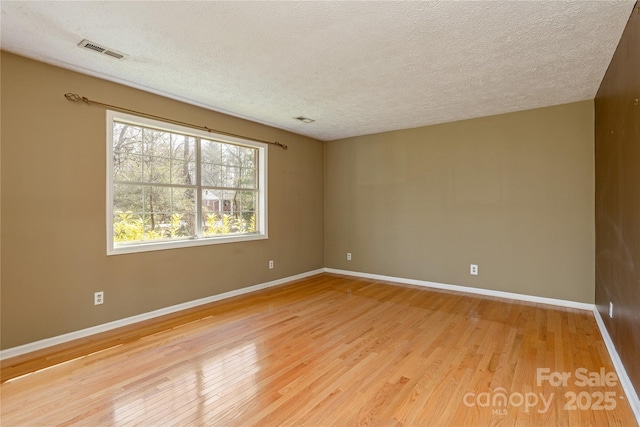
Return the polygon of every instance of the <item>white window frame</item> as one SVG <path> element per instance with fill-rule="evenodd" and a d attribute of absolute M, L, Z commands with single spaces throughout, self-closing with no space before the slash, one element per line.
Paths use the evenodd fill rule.
<path fill-rule="evenodd" d="M 107 255 L 114 255 L 218 244 L 268 239 L 267 173 L 268 155 L 267 144 L 257 142 L 245 139 L 209 132 L 115 111 L 107 110 L 106 115 L 107 132 L 106 136 L 107 154 L 106 201 Z M 211 236 L 157 241 L 148 241 L 123 245 L 115 245 L 113 231 L 113 180 L 113 120 L 166 131 L 179 133 L 199 138 L 255 148 L 258 150 L 258 212 L 256 220 L 258 232 L 249 234 Z M 200 145 L 196 144 L 198 153 L 196 157 L 197 195 L 201 194 L 202 186 L 200 175 Z M 196 217 L 199 225 L 201 220 L 201 200 L 196 199 Z M 197 226 L 198 234 L 201 228 Z"/>

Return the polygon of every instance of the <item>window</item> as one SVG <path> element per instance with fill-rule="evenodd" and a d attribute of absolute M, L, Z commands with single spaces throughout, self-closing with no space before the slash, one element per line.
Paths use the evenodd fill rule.
<path fill-rule="evenodd" d="M 126 114 L 107 111 L 107 227 L 108 255 L 267 238 L 266 205 L 266 144 L 206 132 Z"/>

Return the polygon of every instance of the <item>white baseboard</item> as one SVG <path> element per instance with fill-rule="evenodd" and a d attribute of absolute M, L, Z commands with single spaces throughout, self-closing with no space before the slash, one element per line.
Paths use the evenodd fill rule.
<path fill-rule="evenodd" d="M 592 311 L 594 308 L 594 304 L 584 303 L 566 300 L 557 299 L 500 291 L 456 285 L 447 284 L 413 279 L 400 278 L 396 277 L 343 270 L 328 268 L 324 268 L 325 272 L 359 277 L 392 282 L 408 284 L 432 288 L 459 292 L 476 294 L 530 302 L 547 304 L 565 307 Z"/>
<path fill-rule="evenodd" d="M 636 418 L 638 425 L 640 425 L 640 399 L 630 379 L 627 374 L 623 364 L 619 356 L 602 318 L 596 305 L 593 310 L 594 316 L 606 346 L 611 359 L 617 372 L 618 377 L 624 390 L 630 405 Z"/>
<path fill-rule="evenodd" d="M 279 285 L 308 277 L 314 275 L 323 273 L 325 269 L 319 269 L 292 276 L 223 293 L 167 307 L 99 325 L 65 334 L 45 339 L 0 351 L 0 360 L 6 359 L 85 337 L 161 316 L 173 313 L 202 305 Z"/>

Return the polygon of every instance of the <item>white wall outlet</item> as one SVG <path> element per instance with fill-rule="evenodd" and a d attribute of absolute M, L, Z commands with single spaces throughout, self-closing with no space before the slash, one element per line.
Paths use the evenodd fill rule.
<path fill-rule="evenodd" d="M 470 275 L 478 275 L 478 265 L 476 264 L 470 264 Z"/>
<path fill-rule="evenodd" d="M 104 292 L 102 291 L 98 292 L 95 292 L 94 295 L 94 305 L 100 305 L 104 303 Z"/>
<path fill-rule="evenodd" d="M 274 261 L 272 260 L 270 260 L 268 264 L 269 269 L 273 269 L 274 267 Z"/>
<path fill-rule="evenodd" d="M 346 256 L 347 260 L 350 261 L 352 260 L 352 255 L 351 253 L 347 253 Z"/>
<path fill-rule="evenodd" d="M 613 318 L 613 304 L 611 301 L 609 304 L 609 317 L 612 318 Z"/>

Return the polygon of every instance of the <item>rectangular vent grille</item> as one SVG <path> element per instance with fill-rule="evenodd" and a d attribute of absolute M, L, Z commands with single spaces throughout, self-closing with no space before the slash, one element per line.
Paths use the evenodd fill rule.
<path fill-rule="evenodd" d="M 77 45 L 79 46 L 117 59 L 124 59 L 125 55 L 116 51 L 109 49 L 91 41 L 84 39 Z"/>
<path fill-rule="evenodd" d="M 103 53 L 106 55 L 113 57 L 117 59 L 121 59 L 125 56 L 121 54 L 114 51 L 109 50 L 105 50 Z"/>

